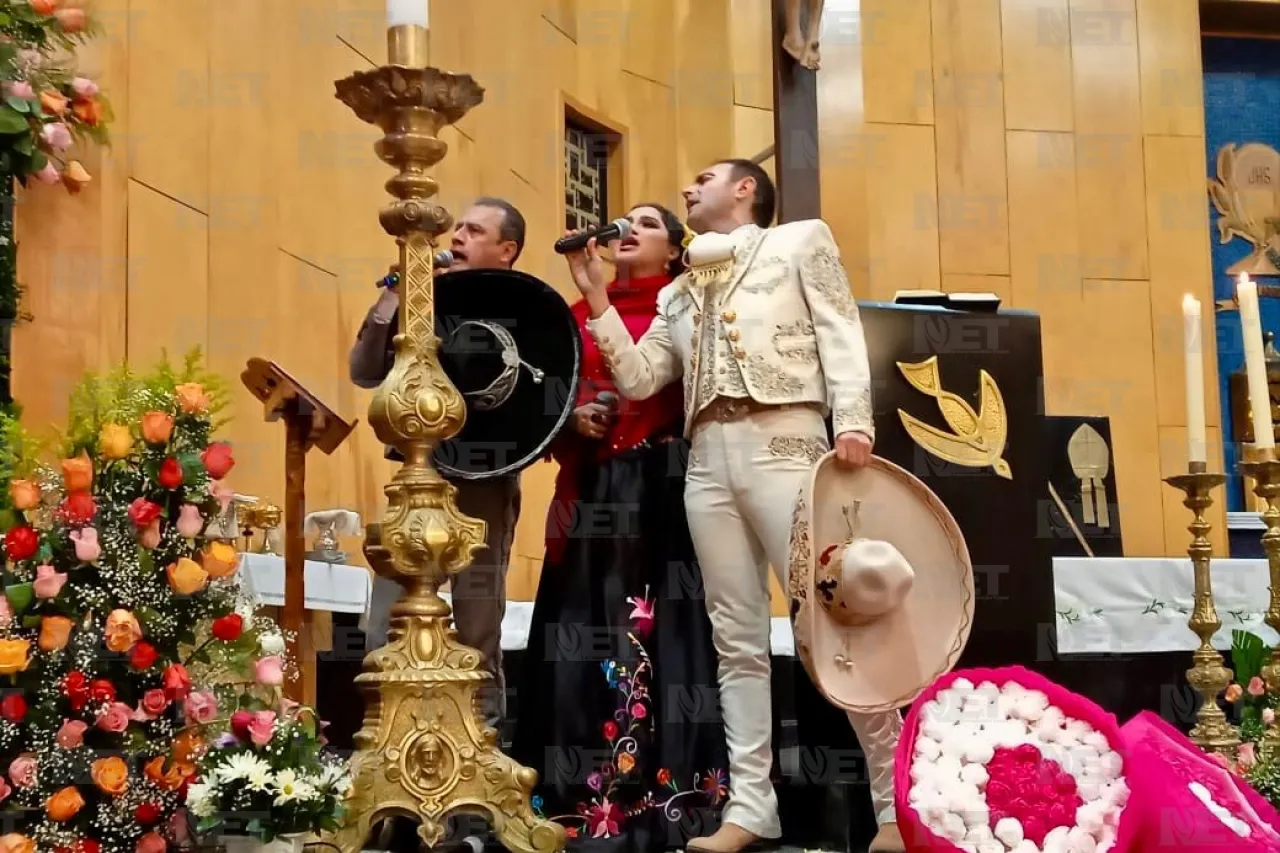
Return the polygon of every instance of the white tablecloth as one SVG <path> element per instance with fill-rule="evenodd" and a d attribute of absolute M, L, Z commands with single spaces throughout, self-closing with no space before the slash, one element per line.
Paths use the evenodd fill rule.
<path fill-rule="evenodd" d="M 1189 558 L 1054 558 L 1058 650 L 1061 654 L 1193 651 L 1199 642 L 1188 626 L 1194 599 L 1193 571 Z M 1215 604 L 1223 628 L 1213 637 L 1216 648 L 1230 649 L 1232 630 L 1246 630 L 1259 635 L 1267 645 L 1275 644 L 1278 636 L 1261 621 L 1269 602 L 1269 574 L 1265 559 L 1214 559 L 1210 565 Z"/>
<path fill-rule="evenodd" d="M 371 596 L 372 585 L 370 573 L 365 568 L 306 560 L 304 567 L 305 608 L 312 610 L 364 614 Z M 269 606 L 282 606 L 284 602 L 284 561 L 282 557 L 244 552 L 241 556 L 244 574 L 261 604 Z"/>

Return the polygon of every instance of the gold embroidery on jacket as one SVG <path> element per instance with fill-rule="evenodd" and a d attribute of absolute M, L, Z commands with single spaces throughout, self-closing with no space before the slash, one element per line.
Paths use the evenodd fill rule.
<path fill-rule="evenodd" d="M 803 260 L 801 270 L 802 276 L 823 298 L 829 302 L 842 317 L 854 321 L 859 317 L 857 306 L 848 283 L 847 277 L 838 257 L 829 247 L 819 247 Z"/>

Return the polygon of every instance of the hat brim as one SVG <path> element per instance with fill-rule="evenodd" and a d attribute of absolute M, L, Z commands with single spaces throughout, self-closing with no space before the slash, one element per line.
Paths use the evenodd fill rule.
<path fill-rule="evenodd" d="M 968 550 L 959 527 L 940 499 L 917 478 L 889 461 L 873 456 L 868 465 L 854 470 L 837 468 L 834 452 L 819 460 L 798 499 L 793 527 L 789 584 L 797 652 L 819 691 L 836 706 L 859 713 L 874 713 L 908 706 L 931 683 L 954 667 L 967 643 L 973 620 L 975 600 L 973 572 Z M 884 617 L 852 628 L 835 621 L 820 603 L 816 580 L 816 556 L 828 545 L 846 541 L 850 535 L 843 509 L 859 500 L 857 537 L 891 542 L 906 558 L 915 572 L 913 586 L 900 607 Z"/>
<path fill-rule="evenodd" d="M 462 326 L 467 321 L 481 320 L 504 327 L 514 339 L 520 358 L 546 375 L 537 383 L 526 366 L 518 367 L 514 391 L 497 407 L 486 411 L 476 407 L 474 398 L 467 397 L 466 423 L 457 435 L 437 446 L 432 462 L 442 473 L 455 479 L 478 480 L 513 474 L 542 458 L 568 419 L 575 403 L 582 357 L 581 335 L 576 319 L 562 296 L 545 282 L 525 273 L 512 270 L 474 269 L 440 275 L 435 284 L 435 332 L 441 340 L 440 363 L 454 384 L 462 391 L 482 389 L 501 372 L 500 346 L 489 334 L 474 334 L 475 326 Z"/>

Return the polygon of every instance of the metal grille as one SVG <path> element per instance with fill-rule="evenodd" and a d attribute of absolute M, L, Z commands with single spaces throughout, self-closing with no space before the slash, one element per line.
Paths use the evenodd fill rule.
<path fill-rule="evenodd" d="M 566 230 L 576 230 L 599 226 L 607 217 L 607 173 L 608 137 L 574 125 L 571 121 L 566 121 L 565 134 L 565 216 Z"/>

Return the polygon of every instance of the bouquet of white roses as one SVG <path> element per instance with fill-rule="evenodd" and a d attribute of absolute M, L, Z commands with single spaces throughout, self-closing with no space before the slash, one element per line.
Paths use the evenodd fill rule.
<path fill-rule="evenodd" d="M 267 709 L 235 711 L 230 720 L 230 731 L 214 742 L 200 760 L 197 777 L 187 790 L 186 808 L 198 821 L 196 828 L 202 834 L 218 829 L 225 835 L 246 835 L 266 843 L 283 836 L 338 830 L 343 814 L 343 804 L 352 784 L 348 766 L 337 755 L 326 752 L 315 713 L 309 707 L 285 707 L 281 713 Z"/>
<path fill-rule="evenodd" d="M 954 672 L 938 680 L 919 698 L 906 719 L 896 758 L 897 820 L 911 850 L 965 851 L 971 853 L 1125 853 L 1133 842 L 1134 831 L 1125 813 L 1129 789 L 1116 719 L 1092 703 L 1023 668 Z"/>

